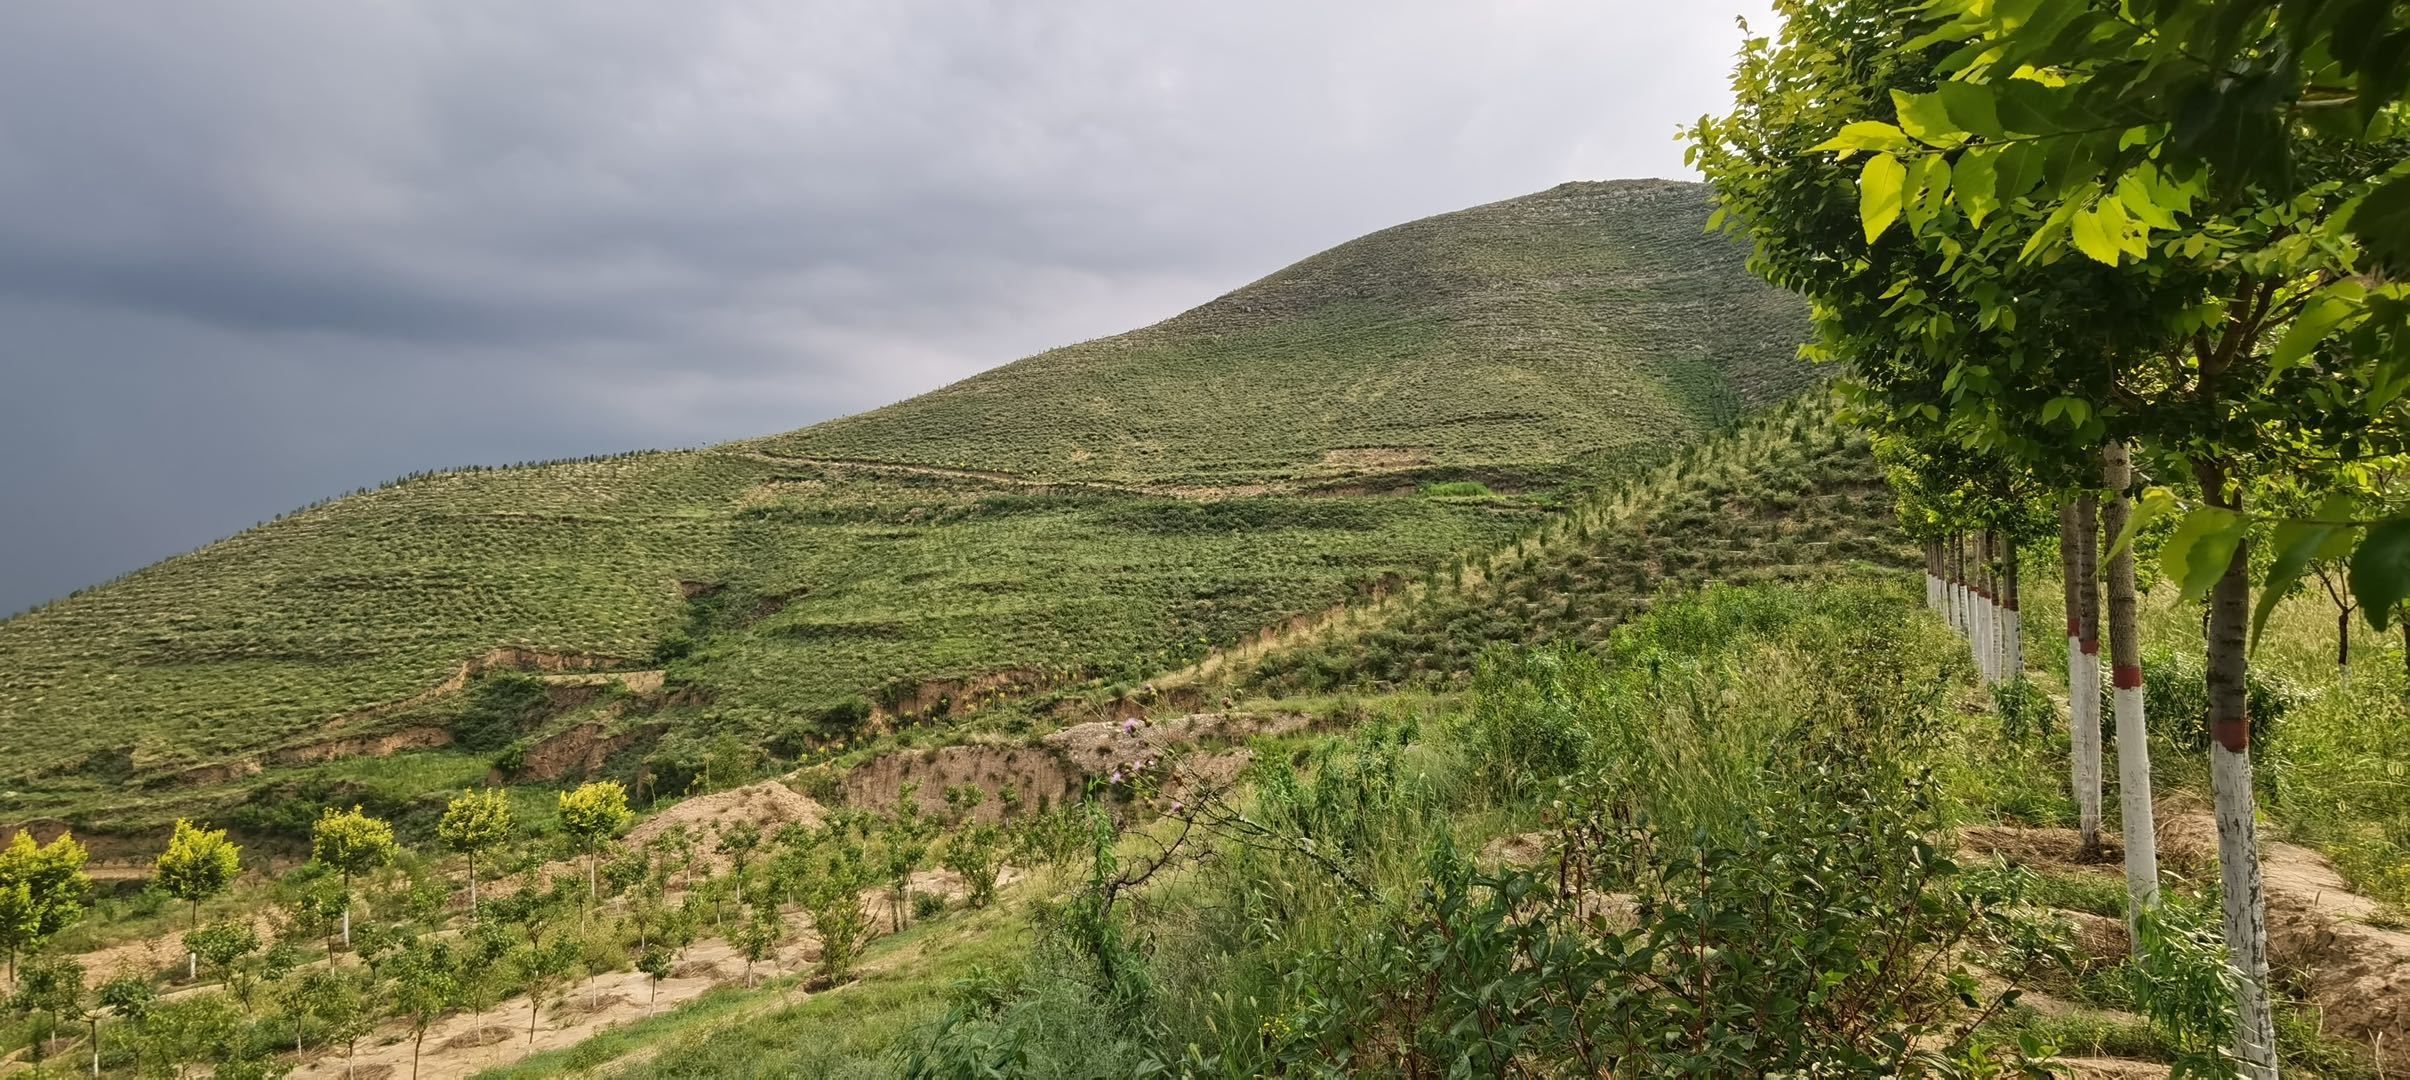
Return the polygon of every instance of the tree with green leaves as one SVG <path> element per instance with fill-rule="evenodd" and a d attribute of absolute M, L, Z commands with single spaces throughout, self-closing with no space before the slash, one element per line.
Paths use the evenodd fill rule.
<path fill-rule="evenodd" d="M 247 920 L 236 919 L 213 923 L 187 932 L 183 942 L 189 954 L 208 967 L 241 1005 L 247 1016 L 252 1012 L 252 980 L 244 969 L 244 962 L 260 949 L 261 941 L 255 929 Z"/>
<path fill-rule="evenodd" d="M 593 781 L 558 796 L 558 812 L 562 827 L 586 862 L 589 905 L 598 894 L 596 859 L 603 846 L 626 830 L 633 820 L 624 788 L 617 781 Z"/>
<path fill-rule="evenodd" d="M 917 797 L 918 783 L 908 782 L 900 786 L 893 813 L 883 824 L 878 833 L 880 862 L 889 885 L 892 928 L 900 930 L 907 926 L 909 914 L 908 895 L 911 877 L 925 862 L 936 831 L 935 824 L 924 815 Z"/>
<path fill-rule="evenodd" d="M 478 914 L 479 859 L 508 841 L 513 824 L 508 793 L 499 789 L 467 789 L 450 801 L 438 825 L 438 839 L 449 849 L 463 856 L 468 876 L 472 921 Z"/>
<path fill-rule="evenodd" d="M 512 963 L 529 998 L 530 1018 L 528 1037 L 531 1048 L 537 1031 L 542 1006 L 548 1000 L 556 1000 L 577 969 L 580 957 L 579 942 L 564 931 L 547 933 L 541 921 L 529 923 L 525 940 L 512 956 Z"/>
<path fill-rule="evenodd" d="M 0 854 L 0 955 L 5 957 L 8 985 L 15 985 L 19 958 L 35 951 L 84 914 L 91 894 L 91 883 L 84 870 L 88 857 L 86 849 L 65 831 L 47 844 L 37 844 L 30 833 L 20 828 Z"/>
<path fill-rule="evenodd" d="M 91 1019 L 91 1033 L 96 1070 L 101 1051 L 100 1010 L 112 1015 L 122 1023 L 140 1026 L 158 1000 L 157 991 L 149 979 L 133 972 L 124 972 L 110 978 L 96 989 L 96 1000 L 101 1009 L 94 1012 Z M 135 1071 L 142 1072 L 139 1052 L 140 1040 L 135 1039 Z"/>
<path fill-rule="evenodd" d="M 154 881 L 169 895 L 190 905 L 189 931 L 199 929 L 201 903 L 227 890 L 241 873 L 240 849 L 227 838 L 226 830 L 208 830 L 179 817 L 167 845 L 154 864 Z M 188 978 L 197 978 L 198 956 L 188 951 Z"/>
<path fill-rule="evenodd" d="M 760 827 L 754 822 L 741 820 L 726 824 L 717 831 L 714 851 L 730 858 L 733 875 L 742 878 L 755 851 L 759 849 L 763 839 Z"/>
<path fill-rule="evenodd" d="M 366 814 L 356 805 L 346 813 L 328 807 L 314 825 L 312 836 L 312 859 L 338 874 L 342 884 L 341 939 L 346 948 L 351 942 L 352 881 L 356 875 L 368 873 L 389 863 L 397 850 L 393 832 L 389 823 Z"/>
<path fill-rule="evenodd" d="M 1699 126 L 1698 152 L 1726 207 L 1760 245 L 1753 266 L 1814 300 L 1822 355 L 1848 360 L 1882 422 L 1941 428 L 1966 446 L 2000 448 L 2045 476 L 2059 475 L 2109 441 L 2130 439 L 2198 488 L 2200 505 L 2164 549 L 2173 576 L 2191 596 L 2211 596 L 2210 665 L 2229 946 L 2240 974 L 2238 1052 L 2256 1074 L 2273 1073 L 2242 690 L 2248 559 L 2241 500 L 2253 477 L 2327 455 L 2352 460 L 2399 437 L 2388 411 L 2401 395 L 2379 320 L 2362 300 L 2400 287 L 2360 280 L 2361 253 L 2343 225 L 2401 163 L 2370 140 L 2311 138 L 2277 126 L 2300 183 L 2258 184 L 2179 148 L 2167 129 L 2079 114 L 2085 97 L 2135 71 L 2127 56 L 2055 67 L 2029 62 L 2059 47 L 2161 49 L 2171 41 L 2072 0 L 2008 3 L 1947 0 L 1915 12 L 1856 2 L 1784 3 L 1783 47 L 1753 40 L 1737 73 L 1735 114 Z M 2127 5 L 2138 18 L 2201 29 L 2207 4 Z M 2222 5 L 2241 27 L 2267 14 L 2259 5 Z M 2404 528 L 2401 582 L 2410 592 L 2410 527 Z"/>
<path fill-rule="evenodd" d="M 647 976 L 649 987 L 647 1010 L 648 1018 L 655 1015 L 660 983 L 672 975 L 676 961 L 667 945 L 656 943 L 639 949 L 635 967 Z"/>
<path fill-rule="evenodd" d="M 819 974 L 831 984 L 846 977 L 872 931 L 872 918 L 863 908 L 862 893 L 878 884 L 886 874 L 868 856 L 858 839 L 835 827 L 823 830 L 806 848 L 796 850 L 782 867 L 789 877 L 788 891 L 798 899 L 820 945 Z"/>
<path fill-rule="evenodd" d="M 61 1024 L 75 1021 L 82 1016 L 85 971 L 80 964 L 71 959 L 60 958 L 28 964 L 5 1004 L 10 1011 L 27 1018 L 30 1038 L 30 1058 L 34 1073 L 39 1074 L 47 1051 Z"/>
<path fill-rule="evenodd" d="M 449 945 L 435 938 L 417 938 L 402 947 L 390 965 L 389 1012 L 409 1023 L 412 1035 L 412 1077 L 417 1078 L 424 1039 L 432 1024 L 457 1004 L 461 996 L 461 964 Z"/>
<path fill-rule="evenodd" d="M 993 899 L 1004 862 L 1005 840 L 1004 830 L 996 824 L 979 821 L 975 813 L 985 797 L 984 789 L 970 785 L 958 785 L 946 789 L 949 821 L 954 825 L 944 838 L 940 859 L 941 864 L 958 875 L 964 883 L 967 903 L 974 908 L 984 907 Z"/>

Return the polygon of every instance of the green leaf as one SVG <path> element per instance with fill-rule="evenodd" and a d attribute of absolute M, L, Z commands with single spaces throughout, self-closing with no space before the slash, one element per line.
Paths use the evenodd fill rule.
<path fill-rule="evenodd" d="M 2179 501 L 2171 490 L 2163 487 L 2156 487 L 2145 490 L 2135 502 L 2129 513 L 2125 528 L 2114 538 L 2110 549 L 2100 557 L 2106 559 L 2113 558 L 2129 546 L 2142 529 L 2158 520 L 2179 506 Z"/>
<path fill-rule="evenodd" d="M 2348 228 L 2361 241 L 2376 267 L 2398 274 L 2410 274 L 2410 175 L 2397 175 L 2364 196 L 2351 216 Z"/>
<path fill-rule="evenodd" d="M 2355 503 L 2349 495 L 2337 492 L 2324 502 L 2311 520 L 2288 520 L 2277 525 L 2271 543 L 2275 556 L 2254 609 L 2250 639 L 2252 648 L 2256 649 L 2268 617 L 2294 586 L 2310 563 L 2321 557 L 2329 557 L 2339 533 L 2347 540 L 2351 528 L 2333 523 L 2351 516 Z"/>
<path fill-rule="evenodd" d="M 2122 230 L 2111 226 L 2104 208 L 2117 204 L 2109 200 L 2098 200 L 2089 208 L 2076 212 L 2070 219 L 2073 242 L 2080 251 L 2099 262 L 2112 266 L 2118 265 L 2122 252 L 2119 240 Z"/>
<path fill-rule="evenodd" d="M 1994 91 L 1989 85 L 1956 81 L 1942 83 L 1936 91 L 1943 102 L 1948 118 L 1958 129 L 1988 138 L 1999 138 L 2006 134 L 1998 115 Z"/>
<path fill-rule="evenodd" d="M 1881 153 L 1870 159 L 1861 173 L 1861 217 L 1868 243 L 1872 243 L 1901 215 L 1906 168 L 1899 160 L 1888 153 Z"/>
<path fill-rule="evenodd" d="M 2155 201 L 2149 182 L 2138 171 L 2129 171 L 2119 178 L 2116 188 L 2118 199 L 2133 218 L 2155 228 L 2172 230 L 2180 227 L 2173 215 Z"/>
<path fill-rule="evenodd" d="M 1899 127 L 1909 136 L 1928 145 L 1947 148 L 1956 146 L 1963 142 L 1966 134 L 1951 119 L 1943 98 L 1938 94 L 1910 94 L 1895 90 L 1890 93 L 1899 117 Z"/>
<path fill-rule="evenodd" d="M 2385 629 L 2394 608 L 2410 595 L 2410 518 L 2395 518 L 2379 524 L 2370 529 L 2352 556 L 2350 563 L 2350 587 L 2364 614 L 2379 631 Z"/>
<path fill-rule="evenodd" d="M 2000 207 L 2001 201 L 1995 192 L 1997 177 L 1997 154 L 1979 149 L 1970 149 L 1960 157 L 1953 174 L 1953 185 L 1959 205 L 1973 224 L 1979 227 L 1989 214 Z"/>
<path fill-rule="evenodd" d="M 2322 295 L 2304 308 L 2274 349 L 2270 364 L 2269 376 L 2280 374 L 2303 361 L 2337 324 L 2358 310 L 2358 306 L 2339 296 Z"/>
<path fill-rule="evenodd" d="M 1844 157 L 1855 151 L 1895 152 L 1913 149 L 1913 144 L 1899 128 L 1891 124 L 1875 121 L 1861 121 L 1846 125 L 1836 136 L 1810 148 L 1810 152 L 1839 151 Z"/>
<path fill-rule="evenodd" d="M 2236 512 L 2204 505 L 2188 513 L 2162 551 L 2162 568 L 2168 578 L 2178 583 L 2185 602 L 2197 602 L 2205 596 L 2227 570 L 2237 546 L 2247 531 L 2248 521 Z"/>

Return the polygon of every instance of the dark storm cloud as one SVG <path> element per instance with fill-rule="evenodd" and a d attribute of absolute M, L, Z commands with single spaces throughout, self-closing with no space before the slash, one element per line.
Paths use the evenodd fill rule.
<path fill-rule="evenodd" d="M 1673 125 L 1717 107 L 1742 0 L 1685 5 L 1618 0 L 1183 4 L 556 0 L 497 4 L 482 0 L 205 0 L 180 4 L 14 4 L 0 17 L 0 453 L 0 612 L 100 579 L 316 497 L 422 467 L 706 442 L 777 430 L 884 403 L 1036 350 L 1153 321 L 1323 247 L 1381 226 L 1574 179 L 1682 173 Z"/>

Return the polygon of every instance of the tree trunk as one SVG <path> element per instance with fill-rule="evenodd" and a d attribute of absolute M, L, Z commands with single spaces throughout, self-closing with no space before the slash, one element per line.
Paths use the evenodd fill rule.
<path fill-rule="evenodd" d="M 2129 545 L 2109 558 L 2107 597 L 2125 872 L 2129 896 L 2127 919 L 2130 940 L 2138 955 L 2140 938 L 2133 930 L 2141 913 L 2158 905 L 2154 803 L 2138 631 L 2138 604 L 2135 554 Z M 2130 519 L 2131 454 L 2123 442 L 2110 442 L 2103 449 L 2103 479 L 2110 496 L 2101 513 L 2103 530 L 2113 544 Z"/>
<path fill-rule="evenodd" d="M 2247 693 L 2247 639 L 2250 597 L 2248 538 L 2237 544 L 2227 568 L 2210 594 L 2206 687 L 2209 706 L 2214 807 L 2219 837 L 2223 928 L 2230 961 L 2238 977 L 2236 992 L 2236 1053 L 2241 1074 L 2250 1080 L 2275 1080 L 2276 1050 L 2268 993 L 2268 968 L 2264 900 L 2256 832 Z M 2229 498 L 2222 470 L 2201 467 L 2201 486 L 2211 504 L 2239 511 L 2239 499 Z"/>
<path fill-rule="evenodd" d="M 2351 609 L 2339 609 L 2338 618 L 2337 658 L 2339 681 L 2348 683 L 2350 668 L 2350 658 Z"/>
<path fill-rule="evenodd" d="M 1973 633 L 1972 605 L 1966 536 L 1962 533 L 1955 535 L 1953 542 L 1953 560 L 1954 564 L 1953 581 L 1959 634 L 1971 642 Z"/>
<path fill-rule="evenodd" d="M 98 1078 L 101 1074 L 101 1049 L 99 1028 L 100 1024 L 98 1017 L 94 1016 L 90 1021 L 92 1073 L 93 1077 Z"/>
<path fill-rule="evenodd" d="M 2083 542 L 2084 529 L 2092 523 L 2088 497 L 2080 494 L 2061 507 L 2061 547 L 2066 615 L 2069 703 L 2071 792 L 2078 809 L 2082 854 L 2088 857 L 2098 851 L 2102 773 L 2100 755 L 2097 672 L 2085 647 L 2087 638 L 2093 638 L 2084 603 L 2088 547 Z"/>
<path fill-rule="evenodd" d="M 2004 545 L 2004 600 L 2007 631 L 2007 656 L 2008 678 L 2022 679 L 2024 670 L 2021 613 L 2021 586 L 2020 567 L 2016 542 L 2011 538 Z"/>
<path fill-rule="evenodd" d="M 472 922 L 476 921 L 478 914 L 478 879 L 474 852 L 468 854 L 468 872 Z"/>
<path fill-rule="evenodd" d="M 2100 603 L 2098 573 L 2098 524 L 2096 496 L 2087 491 L 2077 498 L 2075 510 L 2079 556 L 2078 602 L 2081 610 L 2082 698 L 2086 706 L 2086 721 L 2078 735 L 2076 752 L 2083 762 L 2085 781 L 2078 798 L 2079 832 L 2085 854 L 2097 854 L 2101 849 L 2103 770 L 2100 704 Z"/>
<path fill-rule="evenodd" d="M 415 1032 L 411 1075 L 413 1080 L 418 1080 L 420 1061 L 425 1031 L 424 1027 L 420 1027 Z"/>
<path fill-rule="evenodd" d="M 1988 530 L 1979 530 L 1974 534 L 1973 542 L 1975 554 L 1973 580 L 1975 627 L 1972 646 L 1980 677 L 1986 685 L 1996 681 L 1997 676 L 1993 645 L 1995 620 L 1992 615 L 1990 549 Z"/>

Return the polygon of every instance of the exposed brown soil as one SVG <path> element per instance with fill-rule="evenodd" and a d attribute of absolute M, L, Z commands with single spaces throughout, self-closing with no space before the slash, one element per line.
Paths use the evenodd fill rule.
<path fill-rule="evenodd" d="M 506 1025 L 494 1024 L 468 1031 L 445 1040 L 435 1049 L 448 1052 L 488 1047 L 509 1041 L 519 1034 L 518 1029 Z"/>
<path fill-rule="evenodd" d="M 712 851 L 722 830 L 746 822 L 760 829 L 765 840 L 787 825 L 817 826 L 826 818 L 826 811 L 817 802 L 774 780 L 680 801 L 658 815 L 646 819 L 628 833 L 626 844 L 639 848 L 677 827 L 685 827 L 696 840 L 698 856 L 717 865 L 726 859 Z"/>
<path fill-rule="evenodd" d="M 2049 866 L 2111 876 L 2121 876 L 2122 849 L 2112 837 L 2104 835 L 2102 854 L 2088 858 L 2084 856 L 2079 834 L 2075 829 L 1977 825 L 1961 829 L 1957 837 L 1963 850 L 1980 855 L 1996 855 L 2017 863 Z"/>
<path fill-rule="evenodd" d="M 944 790 L 956 786 L 974 786 L 986 794 L 975 814 L 982 820 L 998 820 L 1003 812 L 1003 791 L 1012 790 L 1025 811 L 1039 811 L 1080 797 L 1089 783 L 1176 749 L 1206 748 L 1184 754 L 1175 785 L 1227 785 L 1251 760 L 1247 751 L 1208 749 L 1259 735 L 1283 735 L 1311 729 L 1313 721 L 1306 716 L 1199 713 L 1158 720 L 1092 721 L 1049 733 L 1036 746 L 976 743 L 887 754 L 852 769 L 839 783 L 847 806 L 891 809 L 906 784 L 916 785 L 915 798 L 924 812 L 935 813 L 945 808 Z"/>
<path fill-rule="evenodd" d="M 439 747 L 451 744 L 452 734 L 442 727 L 419 726 L 373 735 L 362 735 L 333 739 L 275 751 L 266 756 L 267 763 L 278 765 L 312 764 L 353 757 L 382 757 L 406 751 Z"/>
<path fill-rule="evenodd" d="M 849 771 L 839 787 L 846 805 L 891 810 L 906 784 L 916 785 L 915 800 L 926 814 L 945 809 L 944 790 L 949 787 L 969 784 L 986 794 L 976 813 L 981 820 L 998 820 L 1003 812 L 1003 791 L 1014 790 L 1025 810 L 1040 811 L 1076 798 L 1084 788 L 1085 777 L 1060 755 L 1044 747 L 969 744 L 926 750 L 901 751 L 876 758 Z"/>
<path fill-rule="evenodd" d="M 900 717 L 924 717 L 940 711 L 947 714 L 972 712 L 998 700 L 1044 688 L 1050 683 L 1046 674 L 1034 670 L 1008 669 L 970 677 L 924 681 L 910 693 L 873 709 L 871 719 L 874 724 L 887 725 Z"/>
<path fill-rule="evenodd" d="M 541 740 L 527 748 L 520 770 L 509 779 L 528 781 L 550 781 L 573 775 L 586 775 L 598 770 L 615 753 L 630 746 L 657 736 L 663 728 L 661 724 L 640 724 L 610 735 L 605 723 L 595 722 L 575 726 Z"/>
<path fill-rule="evenodd" d="M 2326 1033 L 2368 1049 L 2385 1076 L 2410 1076 L 2410 935 L 2368 924 L 2384 910 L 2378 902 L 2354 893 L 2324 856 L 2301 846 L 2262 839 L 2261 852 L 2271 963 L 2300 987 L 2320 1010 Z M 2075 863 L 2072 831 L 1985 826 L 1962 831 L 1961 840 L 1968 849 L 1998 853 L 2021 863 L 2108 873 L 2117 873 L 2114 865 Z M 2163 817 L 2156 826 L 2160 853 L 2168 865 L 2198 870 L 2215 866 L 2216 826 L 2211 816 L 2190 810 Z"/>
<path fill-rule="evenodd" d="M 2160 1080 L 2172 1076 L 2172 1067 L 2162 1064 L 2125 1059 L 2100 1057 L 2063 1057 L 2058 1060 L 2059 1074 L 2074 1080 Z"/>

